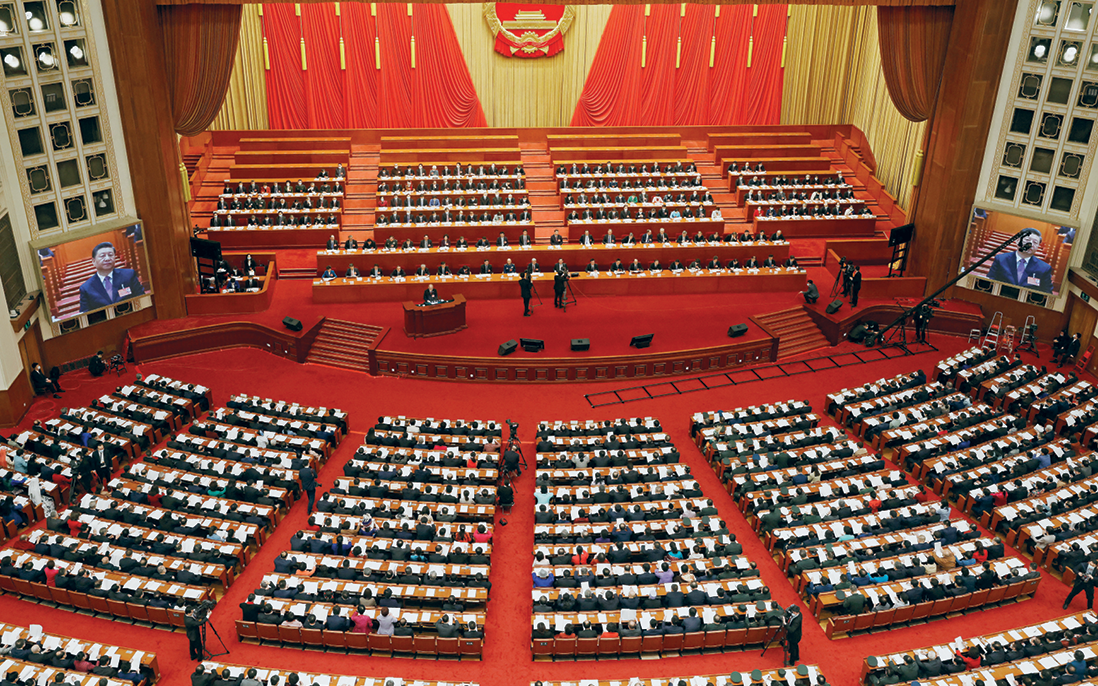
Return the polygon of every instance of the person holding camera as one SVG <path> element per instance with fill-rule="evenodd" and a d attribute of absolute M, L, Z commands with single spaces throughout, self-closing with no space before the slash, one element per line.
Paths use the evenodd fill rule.
<path fill-rule="evenodd" d="M 204 659 L 204 647 L 201 632 L 201 628 L 204 621 L 200 619 L 201 607 L 200 607 L 185 615 L 184 624 L 186 634 L 189 643 L 190 659 L 200 661 Z"/>

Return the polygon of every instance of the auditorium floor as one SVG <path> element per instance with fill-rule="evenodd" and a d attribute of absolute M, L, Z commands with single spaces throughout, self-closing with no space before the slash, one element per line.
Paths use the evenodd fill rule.
<path fill-rule="evenodd" d="M 92 379 L 83 371 L 67 375 L 60 380 L 67 391 L 63 400 L 38 399 L 25 421 L 55 416 L 61 406 L 79 406 L 132 378 L 134 372 L 157 373 L 210 386 L 216 405 L 223 405 L 230 393 L 241 392 L 339 408 L 350 412 L 352 433 L 320 473 L 322 487 L 329 485 L 378 414 L 468 418 L 513 419 L 520 422 L 527 460 L 532 460 L 534 427 L 538 420 L 652 416 L 660 419 L 703 488 L 744 546 L 744 553 L 756 562 L 775 599 L 787 606 L 799 599 L 689 439 L 689 416 L 694 412 L 796 398 L 807 399 L 821 412 L 827 392 L 921 367 L 930 373 L 937 361 L 968 346 L 963 339 L 934 335 L 939 352 L 617 406 L 590 409 L 584 393 L 634 384 L 573 384 L 528 386 L 452 383 L 367 376 L 331 368 L 296 364 L 260 351 L 240 349 L 194 355 L 141 365 L 127 376 Z M 325 673 L 471 681 L 486 686 L 515 686 L 535 680 L 624 679 L 633 676 L 674 676 L 780 666 L 783 654 L 776 646 L 762 659 L 758 650 L 647 661 L 632 660 L 573 663 L 533 663 L 529 649 L 531 552 L 533 544 L 533 476 L 528 472 L 517 481 L 516 508 L 496 524 L 484 660 L 461 663 L 379 658 L 239 644 L 232 623 L 240 614 L 238 606 L 287 544 L 292 533 L 305 524 L 305 504 L 299 501 L 214 610 L 212 622 L 231 651 L 220 661 Z M 819 664 L 833 686 L 855 685 L 864 655 L 890 652 L 1013 627 L 1059 616 L 1066 589 L 1057 579 L 1046 576 L 1033 601 L 912 627 L 830 642 L 815 624 L 807 623 L 800 650 L 805 662 Z M 121 624 L 33 604 L 10 595 L 0 596 L 0 616 L 9 621 L 40 624 L 47 631 L 157 652 L 166 686 L 186 686 L 193 663 L 188 662 L 184 634 Z M 584 305 L 558 318 L 562 321 L 580 312 Z"/>

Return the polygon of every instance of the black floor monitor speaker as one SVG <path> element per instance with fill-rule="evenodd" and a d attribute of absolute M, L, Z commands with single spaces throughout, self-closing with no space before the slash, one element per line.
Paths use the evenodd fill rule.
<path fill-rule="evenodd" d="M 826 313 L 833 314 L 837 312 L 841 307 L 844 302 L 840 299 L 834 299 L 826 308 Z"/>
<path fill-rule="evenodd" d="M 301 331 L 303 327 L 301 321 L 291 317 L 286 317 L 282 320 L 285 327 L 293 331 Z"/>
<path fill-rule="evenodd" d="M 654 334 L 644 334 L 646 335 L 634 336 L 630 342 L 630 346 L 638 349 L 650 347 Z"/>
<path fill-rule="evenodd" d="M 514 339 L 512 339 L 500 345 L 498 349 L 498 354 L 501 356 L 505 356 L 511 354 L 517 350 L 518 344 Z"/>
<path fill-rule="evenodd" d="M 523 349 L 528 352 L 538 352 L 544 349 L 544 340 L 536 339 L 520 338 L 520 343 Z"/>
<path fill-rule="evenodd" d="M 590 349 L 590 340 L 586 338 L 580 338 L 576 339 L 571 339 L 571 351 L 586 351 Z"/>
<path fill-rule="evenodd" d="M 731 326 L 728 330 L 728 336 L 734 338 L 742 336 L 746 334 L 748 328 L 746 324 L 741 323 Z"/>

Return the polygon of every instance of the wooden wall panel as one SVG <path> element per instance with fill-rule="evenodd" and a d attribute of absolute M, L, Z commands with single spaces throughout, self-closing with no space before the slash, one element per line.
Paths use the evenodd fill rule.
<path fill-rule="evenodd" d="M 10 387 L 0 392 L 0 428 L 10 428 L 19 422 L 22 418 L 34 397 L 28 374 L 23 372 L 17 376 Z"/>
<path fill-rule="evenodd" d="M 932 293 L 956 276 L 971 207 L 974 201 L 1005 54 L 1018 0 L 969 0 L 957 5 L 937 106 L 932 120 L 923 179 L 909 215 L 916 225 L 909 272 L 928 277 L 927 290 Z M 984 305 L 985 298 L 971 297 L 972 291 L 954 288 L 946 297 L 957 297 Z M 994 312 L 1000 298 L 985 304 Z"/>
<path fill-rule="evenodd" d="M 164 61 L 162 35 L 156 5 L 142 0 L 114 0 L 102 3 L 137 212 L 143 223 L 154 288 L 153 300 L 158 318 L 174 318 L 186 315 L 184 295 L 194 291 L 193 273 L 189 251 L 190 226 L 188 212 L 184 200 L 179 147 L 173 124 Z"/>
<path fill-rule="evenodd" d="M 147 308 L 100 323 L 72 333 L 54 337 L 43 342 L 42 347 L 43 367 L 59 366 L 72 361 L 89 357 L 101 349 L 108 357 L 115 352 L 123 352 L 124 343 L 128 329 L 139 324 L 155 319 L 155 312 L 151 309 Z"/>

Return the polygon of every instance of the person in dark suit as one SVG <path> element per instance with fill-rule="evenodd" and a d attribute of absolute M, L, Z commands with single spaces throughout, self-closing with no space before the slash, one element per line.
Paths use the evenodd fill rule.
<path fill-rule="evenodd" d="M 63 392 L 58 383 L 43 372 L 40 363 L 36 362 L 32 364 L 30 375 L 32 386 L 36 394 L 53 393 L 55 398 L 60 398 L 59 393 Z"/>
<path fill-rule="evenodd" d="M 531 276 L 531 269 L 526 269 L 520 278 L 519 283 L 521 296 L 524 302 L 524 316 L 531 316 L 530 303 L 533 286 Z"/>
<path fill-rule="evenodd" d="M 187 614 L 184 621 L 185 625 L 185 631 L 189 642 L 190 658 L 193 660 L 202 660 L 204 657 L 204 648 L 202 640 L 201 631 L 202 623 L 193 612 Z"/>
<path fill-rule="evenodd" d="M 794 604 L 789 607 L 783 619 L 786 633 L 785 639 L 786 647 L 786 666 L 794 666 L 800 659 L 799 654 L 799 644 L 802 634 L 802 627 L 803 619 L 798 606 Z"/>
<path fill-rule="evenodd" d="M 567 270 L 561 271 L 557 270 L 554 274 L 554 306 L 560 308 L 564 308 L 564 297 L 566 285 L 569 276 Z"/>
<path fill-rule="evenodd" d="M 852 308 L 856 306 L 862 283 L 862 276 L 860 270 L 860 266 L 855 266 L 850 281 L 850 305 Z"/>
<path fill-rule="evenodd" d="M 1041 243 L 1041 233 L 1032 227 L 1021 231 L 1017 251 L 1010 253 L 1004 253 L 996 256 L 988 273 L 988 279 L 1049 293 L 1053 290 L 1051 266 L 1036 255 Z"/>
<path fill-rule="evenodd" d="M 428 284 L 428 286 L 425 290 L 423 296 L 425 303 L 431 303 L 436 301 L 440 299 L 438 293 L 433 284 Z"/>
<path fill-rule="evenodd" d="M 145 292 L 134 269 L 115 268 L 115 247 L 109 242 L 103 242 L 96 245 L 92 253 L 93 264 L 97 271 L 80 286 L 80 312 L 85 313 L 141 295 Z"/>
<path fill-rule="evenodd" d="M 317 476 L 316 471 L 307 464 L 298 472 L 302 488 L 306 493 L 308 499 L 307 514 L 311 514 L 315 505 L 315 494 L 317 486 L 316 480 Z"/>
<path fill-rule="evenodd" d="M 95 377 L 102 376 L 107 370 L 107 365 L 103 357 L 103 351 L 99 351 L 89 360 L 88 369 L 90 374 Z"/>

